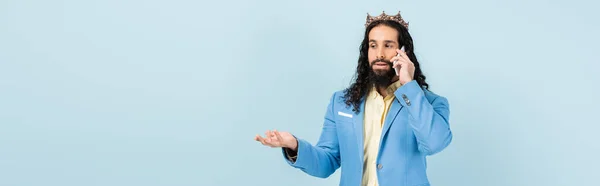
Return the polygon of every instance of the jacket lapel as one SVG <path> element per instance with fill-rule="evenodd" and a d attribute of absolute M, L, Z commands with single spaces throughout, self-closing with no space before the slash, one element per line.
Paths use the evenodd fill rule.
<path fill-rule="evenodd" d="M 385 119 L 385 121 L 381 135 L 380 140 L 380 146 L 384 141 L 384 137 L 386 136 L 387 132 L 396 118 L 398 114 L 403 107 L 400 103 L 397 97 L 393 99 L 392 104 Z"/>
<path fill-rule="evenodd" d="M 357 117 L 354 117 L 353 126 L 357 140 L 357 148 L 359 152 L 359 156 L 361 161 L 363 160 L 364 156 L 363 145 L 364 141 L 363 143 L 364 138 L 363 133 L 364 128 L 363 128 L 365 103 L 364 101 L 364 97 L 361 101 L 360 106 L 360 112 L 355 115 Z"/>

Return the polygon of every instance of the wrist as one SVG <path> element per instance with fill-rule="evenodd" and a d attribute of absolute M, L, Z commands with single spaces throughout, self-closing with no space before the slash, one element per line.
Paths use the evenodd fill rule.
<path fill-rule="evenodd" d="M 288 148 L 294 151 L 297 151 L 298 146 L 298 142 L 297 139 L 294 138 L 293 142 L 288 145 L 287 144 L 287 148 Z"/>
<path fill-rule="evenodd" d="M 408 79 L 400 82 L 402 83 L 400 84 L 404 85 L 414 80 L 412 79 Z"/>

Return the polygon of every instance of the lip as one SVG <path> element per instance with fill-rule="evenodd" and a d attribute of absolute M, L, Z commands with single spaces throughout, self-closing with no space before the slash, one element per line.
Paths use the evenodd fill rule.
<path fill-rule="evenodd" d="M 388 66 L 388 64 L 384 62 L 377 62 L 373 64 L 376 66 Z"/>

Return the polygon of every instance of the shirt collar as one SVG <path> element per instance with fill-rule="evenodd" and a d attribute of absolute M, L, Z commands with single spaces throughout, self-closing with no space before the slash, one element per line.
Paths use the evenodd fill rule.
<path fill-rule="evenodd" d="M 397 80 L 391 84 L 386 88 L 386 92 L 388 96 L 394 96 L 394 93 L 399 87 L 403 86 L 402 85 L 399 80 Z M 371 88 L 371 94 L 374 94 L 379 95 L 379 93 L 377 91 L 376 85 Z M 374 96 L 376 95 L 372 95 L 370 96 Z"/>
<path fill-rule="evenodd" d="M 394 93 L 401 85 L 402 87 L 402 85 L 399 80 L 397 80 L 386 88 L 386 91 L 388 95 L 394 95 Z"/>

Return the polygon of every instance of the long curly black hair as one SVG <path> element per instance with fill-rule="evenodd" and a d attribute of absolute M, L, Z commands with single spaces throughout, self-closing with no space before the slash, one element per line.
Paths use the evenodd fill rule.
<path fill-rule="evenodd" d="M 357 71 L 354 77 L 354 81 L 349 88 L 345 89 L 343 97 L 347 106 L 353 106 L 353 111 L 358 113 L 360 110 L 360 106 L 362 99 L 367 93 L 370 88 L 375 85 L 370 81 L 369 76 L 372 70 L 369 64 L 368 58 L 369 40 L 368 36 L 370 31 L 375 27 L 381 25 L 385 25 L 393 28 L 398 31 L 398 41 L 400 45 L 405 47 L 405 51 L 410 60 L 413 62 L 415 67 L 414 78 L 421 87 L 428 90 L 430 86 L 425 82 L 426 77 L 421 70 L 420 65 L 414 53 L 414 47 L 412 38 L 406 28 L 397 22 L 386 20 L 382 20 L 378 21 L 375 21 L 368 25 L 365 31 L 364 38 L 360 46 L 360 55 L 358 60 Z"/>

